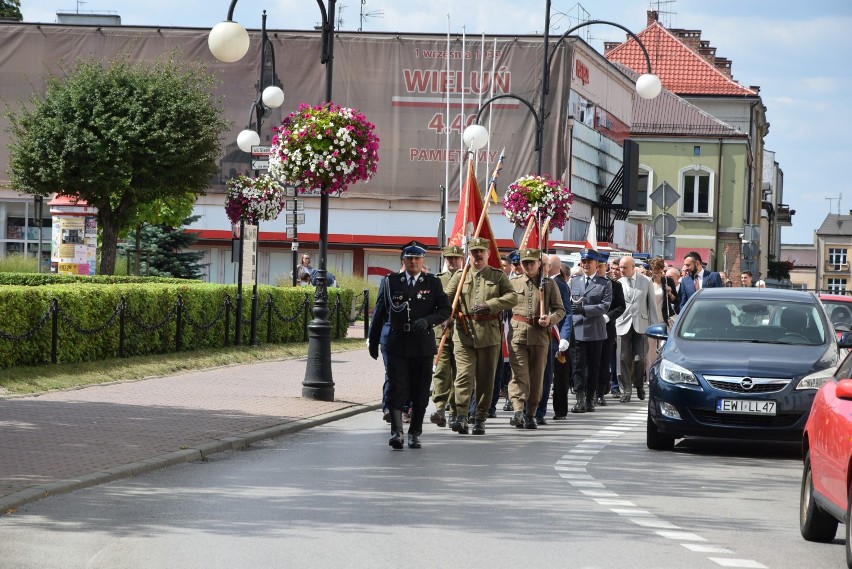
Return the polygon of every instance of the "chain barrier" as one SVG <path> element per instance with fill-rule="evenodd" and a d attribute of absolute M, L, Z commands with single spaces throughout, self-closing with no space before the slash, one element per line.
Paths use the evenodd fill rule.
<path fill-rule="evenodd" d="M 302 317 L 303 312 L 300 310 L 288 317 L 283 315 L 279 308 L 274 303 L 270 303 L 271 309 L 272 314 L 283 324 L 287 324 L 295 321 Z"/>
<path fill-rule="evenodd" d="M 85 335 L 92 335 L 103 331 L 112 325 L 123 309 L 123 305 L 121 301 L 113 312 L 104 323 L 93 328 L 85 328 L 70 318 L 64 310 L 59 309 L 59 315 L 64 323 L 77 333 Z"/>
<path fill-rule="evenodd" d="M 50 317 L 53 311 L 52 305 L 42 316 L 34 326 L 27 331 L 19 335 L 14 334 L 0 330 L 0 338 L 12 341 L 25 340 L 32 338 Z"/>
<path fill-rule="evenodd" d="M 163 319 L 154 324 L 148 325 L 139 318 L 128 311 L 128 317 L 135 323 L 137 328 L 143 332 L 152 332 L 164 326 L 177 314 L 178 308 L 178 304 L 173 305 Z"/>
<path fill-rule="evenodd" d="M 226 299 L 220 307 L 216 315 L 208 322 L 198 322 L 191 316 L 190 312 L 185 306 L 183 307 L 184 313 L 184 317 L 187 323 L 197 330 L 205 333 L 211 329 L 214 325 L 224 318 L 225 312 L 229 307 L 229 303 Z"/>

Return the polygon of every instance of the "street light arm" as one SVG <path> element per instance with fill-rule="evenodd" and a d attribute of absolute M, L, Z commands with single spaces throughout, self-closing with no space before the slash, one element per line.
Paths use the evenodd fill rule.
<path fill-rule="evenodd" d="M 476 117 L 475 122 L 480 125 L 480 119 L 482 114 L 489 105 L 493 102 L 500 99 L 509 98 L 514 99 L 524 104 L 528 108 L 535 118 L 536 124 L 538 126 L 542 119 L 531 103 L 525 99 L 517 95 L 510 93 L 502 94 L 494 96 L 483 102 L 478 111 Z"/>
<path fill-rule="evenodd" d="M 321 12 L 322 22 L 322 41 L 321 64 L 325 64 L 330 60 L 329 39 L 329 32 L 327 29 L 330 23 L 324 0 L 316 0 Z"/>
<path fill-rule="evenodd" d="M 231 0 L 227 16 L 227 21 L 233 21 L 233 14 L 238 0 Z"/>
<path fill-rule="evenodd" d="M 562 34 L 555 43 L 549 54 L 544 88 L 546 93 L 549 92 L 549 79 L 551 64 L 557 48 L 563 40 L 572 33 L 583 27 L 595 24 L 605 24 L 614 26 L 624 31 L 634 39 L 642 50 L 646 61 L 647 69 L 647 73 L 652 74 L 652 67 L 648 51 L 643 43 L 631 30 L 617 23 L 603 20 L 592 20 L 584 22 L 572 27 Z"/>

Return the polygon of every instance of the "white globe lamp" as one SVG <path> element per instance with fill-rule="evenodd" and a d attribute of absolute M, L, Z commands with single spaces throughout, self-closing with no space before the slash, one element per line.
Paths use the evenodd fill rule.
<path fill-rule="evenodd" d="M 639 77 L 636 82 L 636 90 L 640 97 L 647 99 L 652 99 L 658 96 L 663 88 L 659 77 L 654 74 L 646 73 Z"/>
<path fill-rule="evenodd" d="M 210 32 L 208 36 L 208 46 L 213 56 L 220 61 L 227 63 L 235 62 L 239 60 L 247 53 L 249 46 L 249 37 L 248 33 L 243 26 L 236 22 L 228 20 L 216 24 Z"/>
<path fill-rule="evenodd" d="M 277 108 L 281 106 L 285 99 L 285 95 L 282 89 L 273 85 L 265 88 L 262 93 L 262 101 L 265 106 L 269 108 Z"/>
<path fill-rule="evenodd" d="M 487 130 L 484 126 L 477 124 L 473 124 L 464 129 L 463 135 L 463 142 L 470 150 L 478 150 L 486 146 L 489 139 L 489 135 Z"/>
<path fill-rule="evenodd" d="M 257 146 L 260 142 L 260 138 L 257 132 L 249 129 L 245 129 L 238 134 L 237 141 L 237 145 L 242 151 L 247 153 L 251 152 L 252 146 Z"/>

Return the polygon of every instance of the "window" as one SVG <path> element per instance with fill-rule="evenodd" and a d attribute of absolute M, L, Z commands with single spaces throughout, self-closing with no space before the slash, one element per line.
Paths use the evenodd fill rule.
<path fill-rule="evenodd" d="M 637 208 L 633 212 L 640 215 L 644 214 L 651 215 L 651 207 L 649 195 L 653 189 L 651 186 L 653 178 L 653 172 L 644 166 L 640 165 L 638 172 L 637 201 Z"/>
<path fill-rule="evenodd" d="M 835 265 L 836 270 L 840 270 L 840 265 L 847 265 L 847 249 L 843 248 L 828 248 L 828 263 L 831 265 Z"/>
<path fill-rule="evenodd" d="M 827 280 L 827 284 L 829 292 L 843 292 L 847 290 L 847 278 L 830 278 Z"/>
<path fill-rule="evenodd" d="M 694 171 L 683 176 L 682 192 L 683 206 L 683 214 L 709 214 L 710 190 L 710 176 L 703 172 Z"/>

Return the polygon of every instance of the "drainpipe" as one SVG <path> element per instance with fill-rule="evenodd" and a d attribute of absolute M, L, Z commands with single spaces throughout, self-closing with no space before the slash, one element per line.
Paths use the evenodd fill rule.
<path fill-rule="evenodd" d="M 716 249 L 719 250 L 720 241 L 719 240 L 720 213 L 722 169 L 722 146 L 723 140 L 720 136 L 718 143 L 718 160 L 716 174 L 715 193 L 715 219 L 716 229 L 715 234 Z M 718 259 L 719 255 L 717 254 L 714 260 L 714 267 L 718 272 Z M 727 275 L 728 273 L 728 269 L 725 262 L 723 260 L 723 267 Z M 722 256 L 726 259 L 726 254 Z"/>

